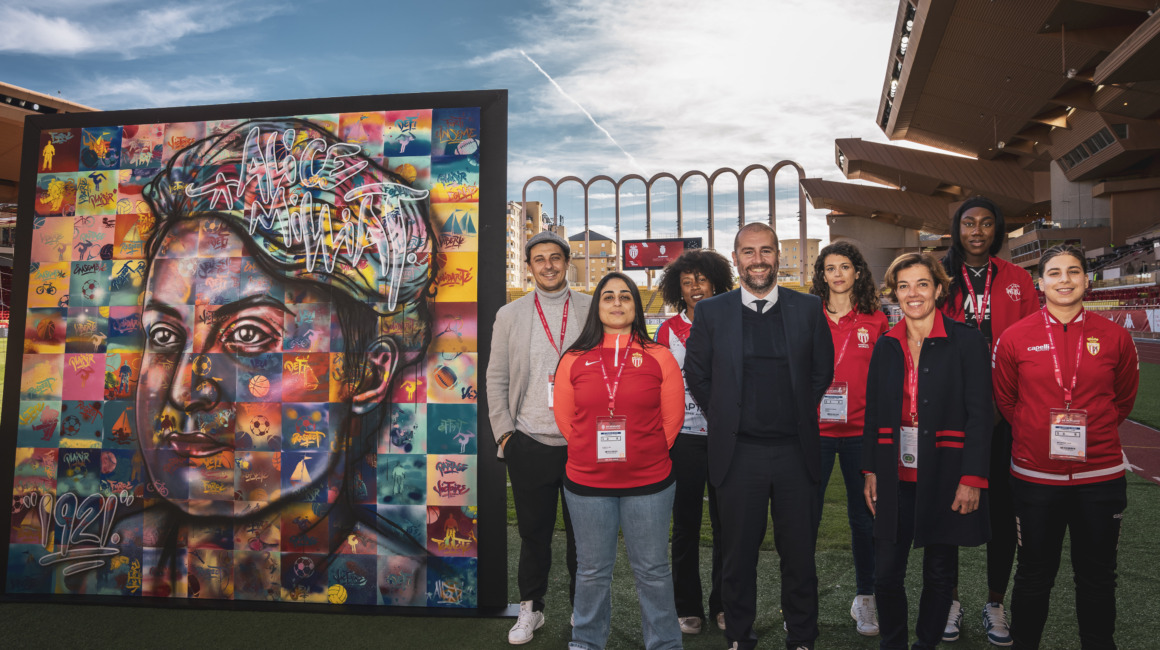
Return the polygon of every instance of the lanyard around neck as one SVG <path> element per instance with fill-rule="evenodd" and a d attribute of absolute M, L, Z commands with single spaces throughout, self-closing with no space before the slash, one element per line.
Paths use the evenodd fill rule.
<path fill-rule="evenodd" d="M 558 357 L 562 356 L 562 352 L 566 330 L 568 313 L 570 301 L 570 293 L 564 304 L 559 346 L 555 342 L 539 300 L 538 293 L 534 296 L 535 305 L 544 330 L 549 342 L 557 353 Z"/>
<path fill-rule="evenodd" d="M 600 362 L 602 373 L 609 398 L 609 415 L 612 417 L 615 405 L 615 399 L 619 386 L 621 376 L 628 361 L 629 352 L 634 338 L 634 334 L 630 334 L 630 337 L 626 345 L 624 355 L 620 362 L 615 381 L 610 384 L 608 373 L 605 366 L 603 351 L 603 339 L 601 343 Z"/>

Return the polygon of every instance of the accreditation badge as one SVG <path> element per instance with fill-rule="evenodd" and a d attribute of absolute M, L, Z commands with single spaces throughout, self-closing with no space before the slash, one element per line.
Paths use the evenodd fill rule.
<path fill-rule="evenodd" d="M 621 416 L 599 417 L 596 422 L 597 434 L 597 462 L 626 462 L 626 440 L 627 422 L 625 417 Z"/>
<path fill-rule="evenodd" d="M 820 404 L 819 413 L 821 422 L 836 423 L 847 423 L 848 401 L 848 384 L 844 382 L 833 382 L 823 396 Z"/>
<path fill-rule="evenodd" d="M 1086 462 L 1086 432 L 1087 414 L 1086 410 L 1050 409 L 1050 416 L 1049 459 Z"/>
<path fill-rule="evenodd" d="M 918 464 L 918 428 L 902 426 L 900 430 L 900 462 L 905 467 L 915 469 Z"/>
<path fill-rule="evenodd" d="M 554 409 L 554 373 L 550 373 L 548 376 L 548 386 L 547 405 L 550 410 Z"/>

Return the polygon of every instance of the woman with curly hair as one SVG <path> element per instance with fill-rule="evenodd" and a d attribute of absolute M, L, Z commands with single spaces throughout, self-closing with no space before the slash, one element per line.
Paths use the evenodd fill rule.
<path fill-rule="evenodd" d="M 819 490 L 823 499 L 837 455 L 846 489 L 848 522 L 850 526 L 856 579 L 856 595 L 850 610 L 858 632 L 865 636 L 878 635 L 877 609 L 874 588 L 873 518 L 862 498 L 863 481 L 861 472 L 862 432 L 866 401 L 866 377 L 875 343 L 888 329 L 888 321 L 880 306 L 871 271 L 859 250 L 849 242 L 836 242 L 822 249 L 815 263 L 811 292 L 823 300 L 835 352 L 834 380 L 821 403 L 819 425 L 822 457 Z"/>
<path fill-rule="evenodd" d="M 682 633 L 693 634 L 700 632 L 705 612 L 699 569 L 699 541 L 703 510 L 703 497 L 707 481 L 707 434 L 705 417 L 686 387 L 684 424 L 670 452 L 677 481 L 673 508 L 672 557 L 676 607 Z M 732 270 L 726 258 L 711 250 L 698 249 L 685 252 L 666 267 L 657 287 L 665 303 L 680 312 L 663 323 L 657 331 L 657 342 L 668 348 L 683 369 L 686 343 L 690 333 L 696 305 L 702 299 L 733 289 Z M 709 614 L 723 629 L 723 611 L 720 584 L 721 553 L 715 491 L 709 484 L 709 512 L 713 541 Z"/>

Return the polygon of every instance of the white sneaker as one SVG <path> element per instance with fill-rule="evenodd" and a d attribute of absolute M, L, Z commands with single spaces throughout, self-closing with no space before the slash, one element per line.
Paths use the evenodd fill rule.
<path fill-rule="evenodd" d="M 879 632 L 876 604 L 876 599 L 874 595 L 857 595 L 853 601 L 850 612 L 851 615 L 856 622 L 856 628 L 858 633 L 864 636 L 877 636 Z"/>
<path fill-rule="evenodd" d="M 948 614 L 948 619 L 942 637 L 942 641 L 949 642 L 955 641 L 959 639 L 962 619 L 962 609 L 960 601 L 954 599 Z"/>
<path fill-rule="evenodd" d="M 543 626 L 544 622 L 544 616 L 542 612 L 533 611 L 533 601 L 522 601 L 520 605 L 520 612 L 516 622 L 509 632 L 508 637 L 509 644 L 518 645 L 527 643 L 533 639 L 534 631 Z"/>
<path fill-rule="evenodd" d="M 1000 603 L 991 602 L 984 605 L 982 614 L 984 627 L 988 640 L 992 645 L 1004 647 L 1011 646 L 1013 642 L 1007 621 L 1004 606 Z"/>
<path fill-rule="evenodd" d="M 689 617 L 679 617 L 679 623 L 680 629 L 683 634 L 699 634 L 702 629 L 702 622 L 700 618 L 691 616 Z"/>

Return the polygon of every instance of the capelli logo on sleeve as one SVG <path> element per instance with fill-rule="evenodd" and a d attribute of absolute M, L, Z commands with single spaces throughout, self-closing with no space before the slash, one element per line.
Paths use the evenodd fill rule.
<path fill-rule="evenodd" d="M 1050 345 L 1045 343 L 1045 344 L 1034 346 L 1027 347 L 1027 351 L 1032 352 L 1042 352 L 1050 350 Z"/>

